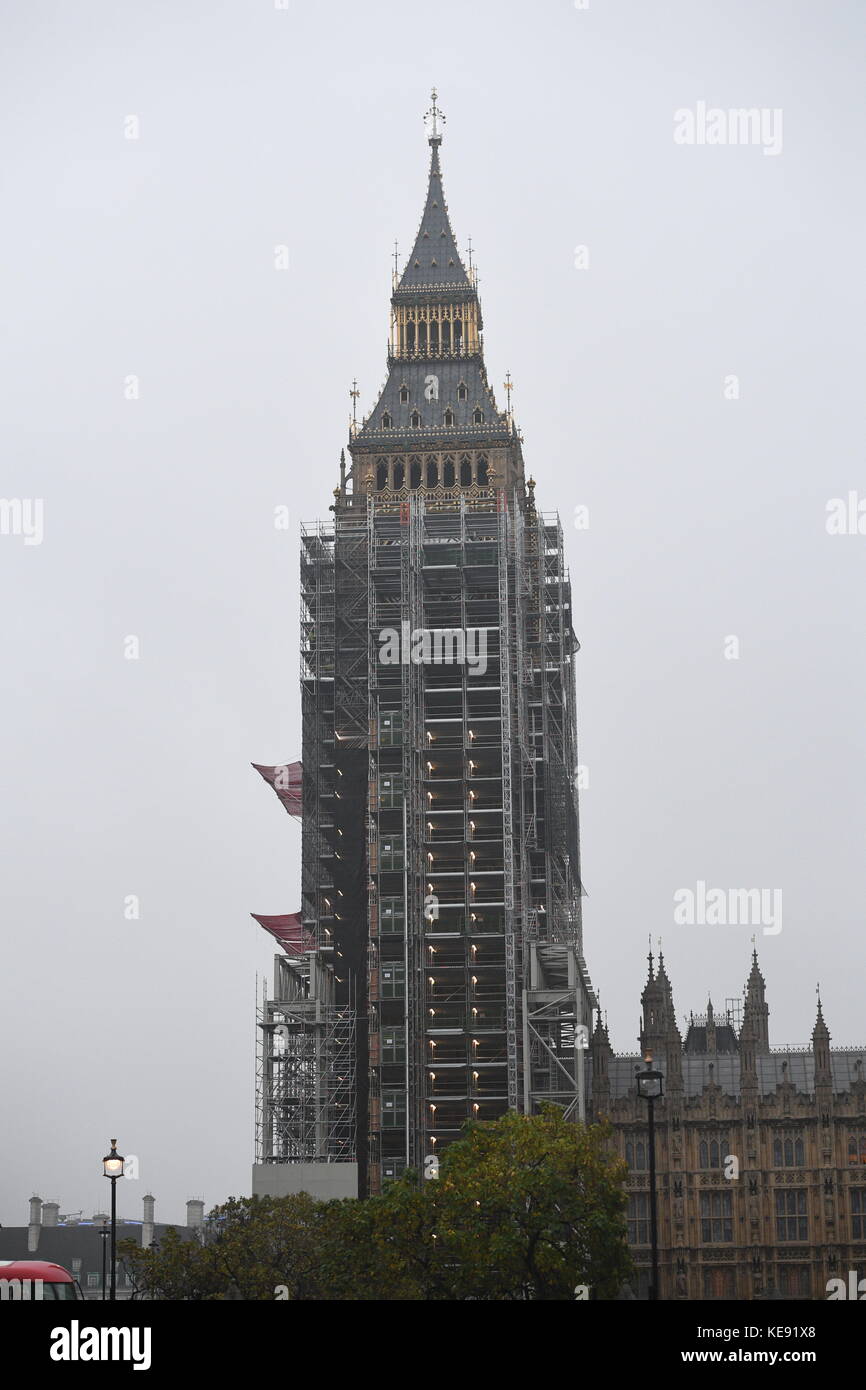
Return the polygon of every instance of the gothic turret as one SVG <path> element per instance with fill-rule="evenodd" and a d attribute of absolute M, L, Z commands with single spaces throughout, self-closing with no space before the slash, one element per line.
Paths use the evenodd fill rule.
<path fill-rule="evenodd" d="M 757 951 L 753 949 L 751 970 L 747 982 L 745 995 L 743 1028 L 748 1027 L 748 1034 L 751 1038 L 758 1053 L 769 1053 L 768 1008 L 765 997 L 765 982 L 758 965 Z"/>
<path fill-rule="evenodd" d="M 426 200 L 414 246 L 401 275 L 394 274 L 387 379 L 373 409 L 361 422 L 353 423 L 349 447 L 353 460 L 353 491 L 391 494 L 401 499 L 418 490 L 439 496 L 524 483 L 521 442 L 509 412 L 500 411 L 487 379 L 483 356 L 482 315 L 474 269 L 460 258 L 445 199 L 440 156 L 442 115 L 433 92 L 428 141 L 431 152 Z"/>
<path fill-rule="evenodd" d="M 812 1034 L 812 1046 L 815 1068 L 815 1079 L 816 1087 L 830 1086 L 832 1082 L 832 1075 L 830 1059 L 830 1035 L 823 1014 L 820 993 L 818 999 L 816 1022 Z"/>

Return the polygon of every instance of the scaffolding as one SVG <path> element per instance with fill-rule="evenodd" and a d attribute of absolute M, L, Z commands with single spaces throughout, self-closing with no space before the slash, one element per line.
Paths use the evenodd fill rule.
<path fill-rule="evenodd" d="M 374 1191 L 409 1168 L 418 1170 L 459 1136 L 467 1120 L 494 1119 L 509 1108 L 534 1113 L 543 1102 L 557 1103 L 572 1119 L 584 1116 L 582 1041 L 595 1000 L 582 956 L 578 825 L 573 776 L 576 754 L 571 597 L 558 518 L 537 513 L 520 479 L 505 485 L 456 486 L 338 493 L 331 520 L 302 532 L 302 907 L 275 970 L 273 996 L 259 1006 L 257 1154 L 261 1163 L 358 1162 L 362 1191 Z M 389 459 L 385 476 L 454 473 L 486 478 L 486 452 Z"/>
<path fill-rule="evenodd" d="M 275 956 L 273 994 L 269 999 L 265 988 L 257 1014 L 257 1094 L 256 1163 L 353 1163 L 356 1150 L 355 1113 L 355 1015 L 350 1001 L 342 1008 L 334 1002 L 334 971 L 319 951 L 314 949 L 293 958 L 284 954 Z"/>

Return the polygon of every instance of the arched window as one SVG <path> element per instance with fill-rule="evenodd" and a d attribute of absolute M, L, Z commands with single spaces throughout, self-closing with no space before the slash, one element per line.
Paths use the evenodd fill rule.
<path fill-rule="evenodd" d="M 470 486 L 472 482 L 472 474 L 471 463 L 468 457 L 464 455 L 461 459 L 460 466 L 460 480 L 461 486 Z"/>
<path fill-rule="evenodd" d="M 488 481 L 488 465 L 486 457 L 483 456 L 479 458 L 477 466 L 477 481 L 479 485 L 487 485 Z"/>
<path fill-rule="evenodd" d="M 849 1141 L 848 1150 L 848 1158 L 849 1164 L 857 1164 L 859 1160 L 858 1157 L 858 1148 L 856 1139 L 852 1137 Z"/>
<path fill-rule="evenodd" d="M 638 1141 L 636 1147 L 636 1154 L 635 1165 L 637 1169 L 642 1170 L 646 1169 L 646 1153 L 643 1141 Z"/>
<path fill-rule="evenodd" d="M 455 467 L 453 458 L 449 458 L 445 460 L 443 470 L 443 482 L 445 487 L 453 487 L 455 483 Z"/>
<path fill-rule="evenodd" d="M 432 321 L 430 325 L 430 350 L 435 353 L 439 351 L 439 327 L 438 322 Z"/>
<path fill-rule="evenodd" d="M 462 345 L 462 323 L 460 319 L 456 318 L 453 324 L 453 343 L 455 352 L 459 352 Z"/>
<path fill-rule="evenodd" d="M 422 472 L 420 459 L 415 458 L 410 461 L 410 486 L 415 489 L 421 485 L 421 478 Z"/>
<path fill-rule="evenodd" d="M 626 1142 L 625 1155 L 627 1165 L 630 1169 L 634 1168 L 634 1146 L 633 1141 L 629 1140 Z"/>
<path fill-rule="evenodd" d="M 794 1156 L 793 1142 L 791 1138 L 787 1138 L 784 1142 L 784 1166 L 788 1167 L 793 1166 Z"/>
<path fill-rule="evenodd" d="M 393 484 L 394 488 L 399 488 L 403 487 L 405 479 L 405 467 L 403 462 L 399 461 L 394 463 L 393 470 Z"/>
<path fill-rule="evenodd" d="M 465 401 L 467 397 L 467 386 L 462 382 L 458 384 L 457 393 L 458 401 Z"/>
<path fill-rule="evenodd" d="M 409 321 L 406 326 L 406 339 L 407 351 L 411 354 L 415 351 L 416 335 L 415 324 Z"/>
<path fill-rule="evenodd" d="M 428 488 L 436 487 L 439 481 L 438 474 L 438 464 L 435 458 L 428 458 L 426 466 L 426 484 Z"/>
<path fill-rule="evenodd" d="M 451 326 L 449 320 L 444 320 L 441 326 L 441 332 L 442 348 L 444 352 L 450 352 L 451 334 Z"/>
<path fill-rule="evenodd" d="M 445 413 L 444 418 L 444 425 L 451 428 L 454 424 L 454 415 L 452 410 L 448 409 Z"/>
<path fill-rule="evenodd" d="M 776 1139 L 774 1142 L 773 1151 L 773 1162 L 775 1167 L 781 1167 L 783 1162 L 782 1155 L 782 1143 L 780 1139 Z"/>
<path fill-rule="evenodd" d="M 402 404 L 407 404 L 409 401 L 409 389 L 407 385 L 403 384 L 400 389 L 400 400 Z"/>
<path fill-rule="evenodd" d="M 715 1168 L 719 1167 L 719 1146 L 718 1141 L 714 1139 L 710 1144 L 710 1167 Z"/>
<path fill-rule="evenodd" d="M 376 487 L 378 491 L 386 489 L 388 478 L 388 466 L 386 462 L 380 460 L 377 465 L 376 476 Z"/>
<path fill-rule="evenodd" d="M 419 352 L 424 353 L 427 349 L 427 325 L 425 321 L 421 321 L 418 325 L 418 344 Z"/>
<path fill-rule="evenodd" d="M 700 1168 L 707 1168 L 709 1165 L 707 1141 L 703 1140 L 700 1142 L 699 1157 Z"/>
<path fill-rule="evenodd" d="M 392 427 L 392 419 L 391 415 L 387 412 L 385 412 L 382 417 L 382 428 L 388 429 Z"/>
<path fill-rule="evenodd" d="M 483 412 L 480 408 L 476 408 L 473 415 L 473 420 L 475 424 L 482 424 L 484 420 L 484 416 Z"/>
<path fill-rule="evenodd" d="M 799 1167 L 804 1166 L 804 1147 L 803 1140 L 798 1138 L 795 1143 L 795 1165 Z"/>
<path fill-rule="evenodd" d="M 411 426 L 414 428 L 419 428 L 421 424 L 421 417 L 419 412 L 416 410 L 411 413 Z"/>

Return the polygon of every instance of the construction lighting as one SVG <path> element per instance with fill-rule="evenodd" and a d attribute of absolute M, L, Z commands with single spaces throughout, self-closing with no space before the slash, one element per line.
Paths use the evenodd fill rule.
<path fill-rule="evenodd" d="M 476 1071 L 473 1071 L 472 1074 L 473 1081 L 477 1083 L 480 1074 Z"/>

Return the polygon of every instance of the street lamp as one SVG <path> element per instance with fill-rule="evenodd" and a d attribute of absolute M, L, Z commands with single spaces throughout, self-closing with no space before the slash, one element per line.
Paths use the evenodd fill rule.
<path fill-rule="evenodd" d="M 111 1184 L 110 1264 L 110 1301 L 116 1301 L 116 1181 L 123 1176 L 124 1164 L 124 1158 L 118 1154 L 116 1149 L 117 1139 L 111 1139 L 111 1152 L 103 1157 L 104 1176 L 110 1180 Z"/>
<path fill-rule="evenodd" d="M 661 1072 L 652 1069 L 653 1055 L 649 1047 L 644 1054 L 645 1071 L 637 1070 L 638 1091 L 640 1096 L 648 1102 L 648 1136 L 649 1158 L 651 1244 L 651 1281 L 649 1291 L 649 1298 L 652 1302 L 658 1299 L 658 1241 L 654 1105 L 663 1095 L 663 1076 Z"/>
<path fill-rule="evenodd" d="M 110 1235 L 109 1225 L 105 1222 L 99 1232 L 101 1240 L 102 1256 L 102 1272 L 101 1297 L 104 1302 L 106 1298 L 107 1243 Z"/>

